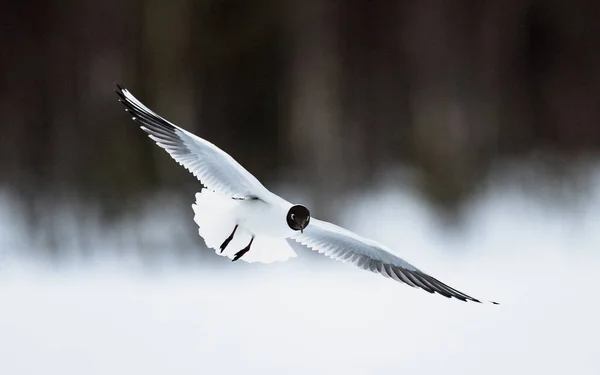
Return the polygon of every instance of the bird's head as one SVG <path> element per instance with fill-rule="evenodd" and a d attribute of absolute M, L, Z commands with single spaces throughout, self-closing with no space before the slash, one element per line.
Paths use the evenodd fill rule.
<path fill-rule="evenodd" d="M 287 215 L 287 222 L 290 228 L 297 231 L 299 230 L 302 232 L 308 226 L 310 219 L 310 214 L 309 210 L 305 207 L 301 205 L 296 205 L 291 207 Z"/>

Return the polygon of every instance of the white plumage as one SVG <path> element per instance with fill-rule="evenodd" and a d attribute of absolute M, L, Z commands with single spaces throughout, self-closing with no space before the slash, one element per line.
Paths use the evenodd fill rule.
<path fill-rule="evenodd" d="M 196 194 L 196 202 L 192 206 L 194 213 L 194 220 L 199 226 L 199 234 L 205 241 L 207 247 L 215 250 L 216 254 L 233 259 L 237 251 L 245 247 L 252 237 L 252 233 L 262 233 L 254 238 L 251 250 L 240 259 L 250 263 L 258 262 L 267 263 L 286 260 L 297 255 L 285 239 L 286 228 L 281 229 L 282 235 L 272 230 L 279 226 L 267 226 L 267 231 L 261 231 L 266 221 L 259 216 L 264 212 L 260 207 L 247 207 L 260 204 L 258 200 L 240 200 L 227 197 L 204 188 L 201 192 Z M 239 225 L 234 237 L 225 249 L 221 252 L 220 247 L 223 242 L 230 234 L 236 225 Z M 285 223 L 285 212 L 281 217 L 281 223 Z M 271 217 L 265 214 L 266 218 Z M 289 232 L 293 232 L 289 227 Z"/>
<path fill-rule="evenodd" d="M 428 275 L 397 256 L 385 246 L 330 223 L 311 218 L 308 209 L 299 205 L 294 205 L 269 191 L 260 182 L 229 155 L 211 143 L 175 125 L 156 114 L 144 105 L 122 86 L 118 85 L 117 93 L 126 109 L 157 144 L 164 149 L 179 163 L 199 179 L 206 188 L 196 195 L 196 202 L 192 205 L 195 221 L 199 227 L 199 234 L 209 248 L 214 249 L 217 254 L 234 260 L 241 259 L 247 262 L 257 262 L 268 263 L 285 260 L 297 256 L 293 248 L 302 247 L 322 253 L 334 259 L 352 264 L 414 287 L 464 301 L 481 302 L 461 292 Z"/>

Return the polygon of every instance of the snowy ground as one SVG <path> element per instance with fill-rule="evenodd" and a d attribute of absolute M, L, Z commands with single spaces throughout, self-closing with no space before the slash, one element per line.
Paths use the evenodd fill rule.
<path fill-rule="evenodd" d="M 475 296 L 499 301 L 501 306 L 468 304 L 428 294 L 334 261 L 314 264 L 297 259 L 287 263 L 269 266 L 227 264 L 214 270 L 199 266 L 169 266 L 157 272 L 120 264 L 118 259 L 55 269 L 4 257 L 0 262 L 0 374 L 339 374 L 600 374 L 600 304 L 597 291 L 600 284 L 600 188 L 580 208 L 567 212 L 525 198 L 511 191 L 490 193 L 473 206 L 463 236 L 451 235 L 438 229 L 416 199 L 384 189 L 348 211 L 342 224 L 390 245 L 411 262 L 453 286 Z M 377 220 L 368 220 L 373 212 L 380 214 Z"/>

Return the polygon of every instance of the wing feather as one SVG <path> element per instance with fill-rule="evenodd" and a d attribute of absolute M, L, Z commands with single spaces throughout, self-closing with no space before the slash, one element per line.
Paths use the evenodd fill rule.
<path fill-rule="evenodd" d="M 257 197 L 262 199 L 273 196 L 257 179 L 230 156 L 213 144 L 177 126 L 158 115 L 143 104 L 125 88 L 118 84 L 116 93 L 132 117 L 157 145 L 164 149 L 174 159 L 200 180 L 204 186 L 210 190 L 237 198 Z"/>
<path fill-rule="evenodd" d="M 349 262 L 360 268 L 374 272 L 408 285 L 422 289 L 430 293 L 437 293 L 448 298 L 455 298 L 462 301 L 470 301 L 480 303 L 480 301 L 447 285 L 422 271 L 395 255 L 386 247 L 376 242 L 362 237 L 350 231 L 330 223 L 319 220 L 313 218 L 305 231 L 287 240 L 294 241 L 308 248 L 343 262 Z"/>

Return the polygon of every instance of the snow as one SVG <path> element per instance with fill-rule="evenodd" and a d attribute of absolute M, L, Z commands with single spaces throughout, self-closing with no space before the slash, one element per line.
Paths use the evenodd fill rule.
<path fill-rule="evenodd" d="M 421 203 L 412 196 L 384 186 L 359 199 L 343 216 L 341 224 L 389 245 L 410 262 L 460 290 L 480 298 L 500 301 L 501 305 L 464 303 L 403 286 L 390 280 L 334 261 L 312 262 L 300 258 L 278 265 L 240 265 L 219 259 L 223 266 L 173 263 L 155 271 L 110 257 L 89 262 L 52 267 L 6 255 L 0 260 L 0 374 L 238 374 L 363 374 L 367 373 L 414 374 L 600 374 L 600 330 L 597 288 L 600 283 L 600 212 L 600 189 L 582 206 L 571 212 L 555 209 L 510 190 L 490 192 L 471 206 L 465 228 L 459 236 L 439 229 Z M 373 211 L 378 213 L 378 220 L 371 220 Z"/>

